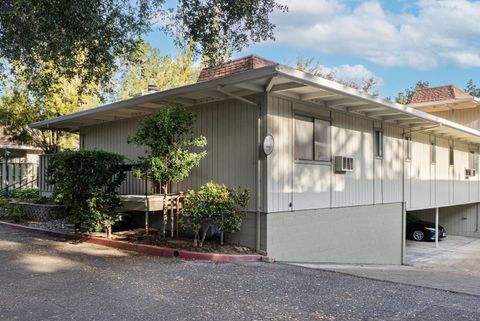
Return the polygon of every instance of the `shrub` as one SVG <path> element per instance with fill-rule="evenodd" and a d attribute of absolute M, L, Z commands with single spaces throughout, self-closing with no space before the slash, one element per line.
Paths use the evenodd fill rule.
<path fill-rule="evenodd" d="M 121 215 L 116 211 L 121 204 L 116 190 L 125 178 L 124 166 L 124 156 L 100 150 L 82 150 L 80 151 L 67 151 L 56 154 L 52 159 L 49 168 L 49 175 L 53 176 L 52 182 L 55 186 L 54 199 L 65 206 L 70 219 L 78 226 L 82 223 L 86 223 L 89 230 L 97 230 L 101 228 L 105 230 L 109 238 L 113 224 L 121 219 Z"/>
<path fill-rule="evenodd" d="M 0 219 L 15 222 L 13 223 L 18 223 L 22 222 L 25 218 L 25 213 L 20 210 L 16 208 L 11 206 L 8 204 L 8 200 L 4 198 L 0 198 Z"/>
<path fill-rule="evenodd" d="M 33 203 L 42 204 L 46 203 L 47 199 L 45 197 L 41 197 L 39 189 L 35 188 L 29 188 L 31 189 L 15 190 L 11 192 L 10 197 L 14 199 L 19 199 L 17 200 Z"/>
<path fill-rule="evenodd" d="M 248 203 L 250 196 L 248 189 L 228 189 L 225 185 L 209 182 L 204 185 L 196 192 L 191 189 L 185 199 L 185 204 L 184 215 L 195 232 L 194 245 L 202 247 L 207 233 L 212 224 L 216 224 L 221 232 L 235 232 L 239 231 L 244 215 L 244 209 Z M 203 226 L 203 231 L 201 239 L 199 233 Z M 223 236 L 221 242 L 223 246 Z"/>

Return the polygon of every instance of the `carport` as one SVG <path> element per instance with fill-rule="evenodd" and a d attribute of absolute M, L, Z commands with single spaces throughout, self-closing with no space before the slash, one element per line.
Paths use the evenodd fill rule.
<path fill-rule="evenodd" d="M 478 269 L 480 252 L 479 211 L 479 203 L 472 203 L 453 206 L 410 211 L 406 215 L 419 220 L 435 223 L 435 228 L 438 232 L 438 225 L 444 227 L 447 232 L 447 237 L 439 241 L 436 236 L 435 242 L 420 242 L 408 239 L 406 242 L 406 264 L 421 267 L 425 267 L 439 265 L 446 269 L 454 269 L 456 265 L 461 265 L 465 272 Z"/>

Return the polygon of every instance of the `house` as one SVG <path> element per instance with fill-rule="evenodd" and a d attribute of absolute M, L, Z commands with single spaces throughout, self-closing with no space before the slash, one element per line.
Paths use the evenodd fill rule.
<path fill-rule="evenodd" d="M 478 145 L 480 141 L 480 131 L 410 107 L 394 103 L 284 65 L 278 64 L 256 56 L 248 56 L 202 72 L 200 80 L 194 84 L 149 94 L 32 124 L 37 129 L 57 129 L 80 132 L 81 148 L 99 148 L 119 153 L 134 161 L 144 149 L 127 143 L 127 137 L 133 134 L 141 120 L 169 102 L 181 103 L 197 115 L 195 131 L 208 139 L 207 156 L 185 181 L 175 186 L 178 191 L 196 188 L 211 180 L 233 187 L 242 186 L 250 189 L 253 194 L 241 232 L 230 236 L 232 240 L 248 245 L 280 261 L 393 264 L 404 263 L 406 212 L 449 206 L 460 207 L 480 202 L 479 176 L 465 177 L 465 168 L 478 168 Z"/>
<path fill-rule="evenodd" d="M 9 135 L 5 134 L 4 129 L 0 126 L 0 190 L 2 193 L 8 190 L 19 188 L 32 188 L 37 187 L 37 176 L 38 170 L 39 156 L 43 151 L 39 148 L 14 142 Z"/>
<path fill-rule="evenodd" d="M 452 85 L 417 89 L 409 106 L 413 108 L 427 112 L 431 114 L 469 127 L 473 129 L 480 130 L 480 99 L 472 96 L 458 88 Z M 444 207 L 439 209 L 439 223 L 446 228 L 450 235 L 455 235 L 473 237 L 480 237 L 479 222 L 479 204 L 473 201 L 462 206 Z M 475 169 L 474 176 L 468 178 L 475 181 L 478 176 L 478 147 L 472 144 L 469 148 L 470 154 L 468 160 L 463 160 L 464 166 L 464 170 L 468 171 L 471 168 Z M 434 212 L 431 208 L 413 212 L 416 217 L 428 220 L 434 220 Z M 460 188 L 452 184 L 451 189 Z M 457 174 L 462 176 L 461 168 Z M 436 174 L 431 171 L 430 176 Z M 466 200 L 466 194 L 462 197 Z M 454 140 L 453 144 L 457 144 Z"/>

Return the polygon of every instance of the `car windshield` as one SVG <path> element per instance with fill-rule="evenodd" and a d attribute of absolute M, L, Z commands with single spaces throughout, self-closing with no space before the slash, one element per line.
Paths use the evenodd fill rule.
<path fill-rule="evenodd" d="M 407 223 L 412 223 L 420 220 L 416 217 L 412 215 L 407 215 L 406 220 Z"/>

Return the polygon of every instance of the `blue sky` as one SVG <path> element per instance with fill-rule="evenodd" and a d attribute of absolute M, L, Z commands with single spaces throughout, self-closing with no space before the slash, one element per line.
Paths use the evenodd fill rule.
<path fill-rule="evenodd" d="M 281 63 L 294 63 L 297 56 L 312 57 L 328 70 L 333 70 L 339 78 L 356 79 L 374 76 L 378 81 L 377 91 L 383 96 L 391 96 L 420 80 L 428 80 L 431 86 L 450 84 L 463 88 L 470 78 L 480 85 L 480 1 L 456 0 L 426 0 L 412 1 L 408 0 L 372 1 L 340 0 L 276 0 L 290 8 L 288 13 L 274 13 L 271 18 L 277 26 L 275 32 L 276 40 L 253 45 L 233 56 L 240 57 L 253 53 Z M 145 38 L 163 53 L 176 53 L 173 40 L 159 31 L 154 31 Z M 169 5 L 175 4 L 170 0 Z"/>

